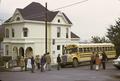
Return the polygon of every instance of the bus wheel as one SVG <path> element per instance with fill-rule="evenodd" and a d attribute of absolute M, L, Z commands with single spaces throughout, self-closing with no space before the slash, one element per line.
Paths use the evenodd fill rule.
<path fill-rule="evenodd" d="M 78 67 L 78 60 L 77 59 L 73 59 L 73 67 Z"/>

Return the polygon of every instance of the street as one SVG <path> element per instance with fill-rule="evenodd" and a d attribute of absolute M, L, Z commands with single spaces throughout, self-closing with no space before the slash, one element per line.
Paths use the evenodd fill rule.
<path fill-rule="evenodd" d="M 88 65 L 81 65 L 80 67 L 76 68 L 69 67 L 65 68 L 63 68 L 59 71 L 55 69 L 57 68 L 53 68 L 52 71 L 41 72 L 38 70 L 35 71 L 35 73 L 31 73 L 30 71 L 24 72 L 0 72 L 0 80 L 5 81 L 120 81 L 120 70 L 116 69 L 112 64 L 110 61 L 106 66 L 107 66 L 106 70 L 103 70 L 102 68 L 98 71 L 94 70 L 90 70 L 90 66 Z"/>

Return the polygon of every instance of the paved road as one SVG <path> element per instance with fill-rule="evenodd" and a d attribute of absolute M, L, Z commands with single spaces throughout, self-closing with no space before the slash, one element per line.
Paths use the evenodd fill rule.
<path fill-rule="evenodd" d="M 102 70 L 102 68 L 100 71 L 90 70 L 88 65 L 84 66 L 81 66 L 77 68 L 66 68 L 62 69 L 59 71 L 55 70 L 57 69 L 55 68 L 54 67 L 52 71 L 42 72 L 41 73 L 38 69 L 35 73 L 28 72 L 30 71 L 24 72 L 0 72 L 0 80 L 5 81 L 120 81 L 120 70 L 118 70 L 114 67 L 113 67 L 112 63 L 108 63 L 107 65 L 107 69 L 106 70 Z"/>

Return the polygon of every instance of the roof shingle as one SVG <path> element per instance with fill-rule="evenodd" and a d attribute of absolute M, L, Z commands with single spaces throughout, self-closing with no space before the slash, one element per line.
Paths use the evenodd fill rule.
<path fill-rule="evenodd" d="M 71 38 L 81 38 L 72 32 L 71 33 Z"/>
<path fill-rule="evenodd" d="M 26 8 L 21 9 L 17 8 L 17 11 L 18 9 L 24 19 L 26 20 L 30 20 L 41 21 L 45 21 L 45 12 L 46 8 L 39 3 L 35 2 L 32 2 L 32 3 L 25 7 Z M 47 10 L 47 21 L 50 22 L 53 20 L 59 11 L 53 11 L 55 12 Z M 71 22 L 65 14 L 63 12 L 64 17 L 65 17 L 69 24 L 73 24 Z M 6 21 L 9 22 L 10 18 L 9 20 Z"/>

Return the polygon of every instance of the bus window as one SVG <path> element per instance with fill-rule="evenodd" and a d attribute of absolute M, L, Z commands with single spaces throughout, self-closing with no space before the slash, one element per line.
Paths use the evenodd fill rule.
<path fill-rule="evenodd" d="M 91 47 L 90 46 L 90 51 L 93 52 L 93 48 Z"/>
<path fill-rule="evenodd" d="M 100 51 L 103 51 L 102 47 L 100 47 Z"/>
<path fill-rule="evenodd" d="M 112 51 L 112 47 L 109 47 L 109 51 Z"/>
<path fill-rule="evenodd" d="M 80 49 L 79 47 L 79 52 L 83 52 L 81 47 Z"/>
<path fill-rule="evenodd" d="M 71 49 L 67 49 L 66 52 L 69 54 L 78 52 L 78 49 L 76 48 L 69 48 Z"/>
<path fill-rule="evenodd" d="M 105 47 L 105 51 L 107 51 L 107 47 Z"/>
<path fill-rule="evenodd" d="M 107 47 L 108 52 L 109 51 L 109 47 Z"/>
<path fill-rule="evenodd" d="M 96 48 L 94 46 L 93 51 L 96 51 Z"/>
<path fill-rule="evenodd" d="M 99 47 L 97 47 L 96 50 L 99 51 Z"/>
<path fill-rule="evenodd" d="M 84 52 L 88 51 L 85 49 L 87 48 L 82 48 L 84 49 Z"/>
<path fill-rule="evenodd" d="M 88 53 L 89 51 L 90 53 L 90 49 L 88 48 L 86 48 Z"/>
<path fill-rule="evenodd" d="M 105 49 L 106 48 L 102 47 L 102 51 L 105 51 Z"/>
<path fill-rule="evenodd" d="M 109 51 L 109 47 L 107 47 L 107 51 Z"/>

